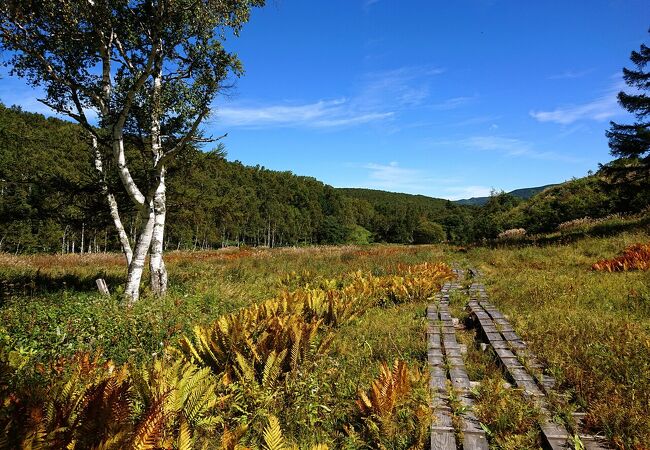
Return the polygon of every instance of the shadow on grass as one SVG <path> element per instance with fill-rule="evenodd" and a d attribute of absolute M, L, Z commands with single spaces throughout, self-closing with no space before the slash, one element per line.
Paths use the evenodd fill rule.
<path fill-rule="evenodd" d="M 60 274 L 54 275 L 36 271 L 36 273 L 30 274 L 0 274 L 0 307 L 4 304 L 7 299 L 18 296 L 25 297 L 31 297 L 65 291 L 90 292 L 97 292 L 96 278 L 104 278 L 109 288 L 114 288 L 121 285 L 124 281 L 123 276 L 109 275 L 102 271 L 97 272 L 93 274 L 83 276 L 76 274 Z"/>

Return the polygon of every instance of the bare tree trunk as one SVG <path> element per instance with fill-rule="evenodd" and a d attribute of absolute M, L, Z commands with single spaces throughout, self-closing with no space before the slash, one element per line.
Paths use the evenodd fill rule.
<path fill-rule="evenodd" d="M 150 272 L 151 288 L 154 294 L 161 296 L 165 294 L 167 290 L 167 281 L 168 279 L 167 272 L 163 258 L 163 251 L 164 233 L 166 214 L 166 199 L 164 175 L 164 169 L 158 187 L 155 194 L 153 202 L 154 208 L 154 221 L 151 244 L 150 263 Z"/>
<path fill-rule="evenodd" d="M 66 225 L 66 226 L 63 233 L 62 240 L 62 254 L 65 254 L 66 252 L 66 235 L 69 228 L 70 227 Z"/>
<path fill-rule="evenodd" d="M 139 290 L 146 259 L 151 243 L 153 232 L 155 216 L 153 205 L 151 203 L 146 210 L 148 214 L 147 220 L 143 219 L 142 225 L 138 239 L 136 243 L 131 262 L 129 266 L 125 291 L 125 296 L 132 303 L 138 300 L 139 296 Z"/>
<path fill-rule="evenodd" d="M 122 223 L 120 218 L 117 201 L 114 196 L 109 190 L 107 185 L 103 168 L 103 163 L 102 156 L 97 145 L 97 139 L 93 135 L 93 144 L 95 156 L 95 168 L 100 176 L 101 188 L 102 192 L 106 197 L 109 208 L 110 214 L 113 220 L 122 248 L 126 260 L 127 266 L 130 266 L 133 254 L 128 236 Z"/>
<path fill-rule="evenodd" d="M 162 297 L 167 291 L 167 272 L 163 258 L 164 233 L 166 214 L 166 193 L 165 176 L 166 170 L 163 165 L 157 172 L 158 177 L 157 186 L 153 198 L 154 221 L 151 245 L 150 264 L 150 274 L 151 288 L 154 294 Z M 153 158 L 153 168 L 157 167 L 163 155 L 160 125 L 161 108 L 160 101 L 160 95 L 162 88 L 162 64 L 159 59 L 155 65 L 152 95 L 151 130 L 151 147 Z"/>

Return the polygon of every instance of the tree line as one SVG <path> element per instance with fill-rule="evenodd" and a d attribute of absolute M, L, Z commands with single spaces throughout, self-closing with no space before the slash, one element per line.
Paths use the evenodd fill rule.
<path fill-rule="evenodd" d="M 562 222 L 584 217 L 602 217 L 612 213 L 638 211 L 650 204 L 650 191 L 635 185 L 610 183 L 608 177 L 601 172 L 550 188 L 526 201 L 508 194 L 495 192 L 484 206 L 465 206 L 446 200 L 366 189 L 336 189 L 313 178 L 227 161 L 222 144 L 209 152 L 193 146 L 181 160 L 169 167 L 167 227 L 163 245 L 166 250 L 202 250 L 237 245 L 278 247 L 283 246 L 382 242 L 393 243 L 431 243 L 444 241 L 463 244 L 494 238 L 504 230 L 521 227 L 535 233 L 552 231 Z M 99 186 L 101 181 L 92 165 L 91 143 L 77 124 L 0 105 L 0 251 L 19 253 L 49 252 L 70 253 L 121 251 L 121 246 Z M 115 189 L 126 234 L 135 243 L 143 218 L 141 210 L 130 205 L 124 194 Z M 136 179 L 145 176 L 146 165 L 135 148 L 127 146 L 127 154 L 134 163 L 132 171 Z M 120 181 L 114 175 L 107 178 L 109 185 L 118 186 Z"/>
<path fill-rule="evenodd" d="M 164 243 L 166 249 L 207 249 L 233 245 L 270 246 L 386 242 L 404 243 L 441 241 L 462 235 L 464 223 L 471 214 L 470 209 L 443 200 L 377 191 L 336 189 L 315 179 L 226 160 L 223 145 L 205 152 L 193 146 L 179 162 L 170 165 L 167 196 L 168 222 Z M 0 250 L 8 252 L 46 252 L 79 253 L 120 250 L 120 245 L 99 187 L 102 181 L 93 169 L 90 142 L 79 126 L 63 120 L 0 105 Z M 143 219 L 141 211 L 120 197 L 127 195 L 115 189 L 125 230 L 130 240 L 134 242 Z M 134 147 L 127 146 L 126 154 L 133 163 L 132 172 L 135 179 L 146 176 L 146 165 Z M 120 181 L 107 170 L 109 185 L 118 185 Z"/>

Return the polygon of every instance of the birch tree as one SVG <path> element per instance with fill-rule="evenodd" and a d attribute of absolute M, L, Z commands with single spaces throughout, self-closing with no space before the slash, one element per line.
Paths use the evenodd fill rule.
<path fill-rule="evenodd" d="M 190 144 L 201 140 L 200 126 L 210 111 L 212 103 L 231 77 L 241 75 L 241 64 L 236 55 L 225 50 L 223 44 L 228 36 L 237 36 L 253 7 L 263 6 L 264 0 L 5 0 L 0 7 L 0 42 L 12 74 L 23 78 L 34 87 L 43 87 L 45 94 L 39 101 L 79 123 L 91 137 L 96 169 L 128 266 L 125 294 L 132 301 L 137 300 L 146 257 L 150 251 L 151 290 L 161 296 L 167 287 L 167 274 L 163 257 L 163 247 L 166 212 L 166 166 Z M 142 222 L 137 239 L 131 244 L 121 222 L 116 198 L 105 178 L 108 166 L 114 167 L 131 201 L 140 211 Z M 133 175 L 125 150 L 126 141 L 137 146 L 147 163 L 147 173 L 139 179 Z"/>

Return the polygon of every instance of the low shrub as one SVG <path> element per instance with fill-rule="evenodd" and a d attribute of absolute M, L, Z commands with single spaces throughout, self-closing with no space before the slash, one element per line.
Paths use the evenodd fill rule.
<path fill-rule="evenodd" d="M 523 239 L 526 235 L 526 230 L 522 228 L 517 228 L 515 229 L 509 229 L 502 232 L 498 234 L 497 239 L 500 240 L 514 240 Z"/>

